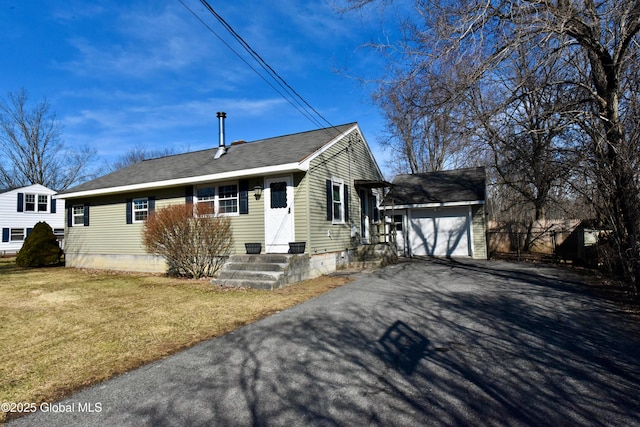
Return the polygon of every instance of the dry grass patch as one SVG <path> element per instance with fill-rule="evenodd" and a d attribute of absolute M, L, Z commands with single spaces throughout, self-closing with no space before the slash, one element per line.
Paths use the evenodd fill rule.
<path fill-rule="evenodd" d="M 0 340 L 3 349 L 0 355 L 0 402 L 40 402 L 56 400 L 79 388 L 105 379 L 190 346 L 202 340 L 218 336 L 309 299 L 346 283 L 348 279 L 341 277 L 321 277 L 274 291 L 218 289 L 205 281 L 175 279 L 162 276 L 59 268 L 25 269 L 15 266 L 13 259 L 0 259 Z M 7 415 L 0 412 L 0 423 Z"/>

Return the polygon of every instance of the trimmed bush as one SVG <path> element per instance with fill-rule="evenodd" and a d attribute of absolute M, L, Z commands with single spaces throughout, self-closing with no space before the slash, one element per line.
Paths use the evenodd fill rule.
<path fill-rule="evenodd" d="M 39 267 L 59 264 L 63 253 L 59 245 L 51 227 L 45 222 L 38 222 L 34 227 L 31 232 L 26 238 L 21 249 L 17 255 L 16 264 L 22 267 Z"/>
<path fill-rule="evenodd" d="M 185 204 L 169 206 L 158 210 L 148 216 L 143 229 L 143 242 L 147 252 L 162 256 L 166 259 L 169 267 L 169 274 L 197 278 L 212 276 L 220 269 L 231 251 L 232 237 L 230 218 L 226 217 L 216 216 L 213 208 L 206 204 Z"/>

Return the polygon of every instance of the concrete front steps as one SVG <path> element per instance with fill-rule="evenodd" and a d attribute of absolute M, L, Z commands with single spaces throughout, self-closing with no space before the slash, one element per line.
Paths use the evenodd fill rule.
<path fill-rule="evenodd" d="M 257 255 L 236 255 L 230 256 L 226 263 L 218 273 L 217 277 L 210 281 L 214 285 L 230 287 L 249 287 L 259 289 L 273 290 L 288 284 L 298 282 L 309 278 L 310 264 L 309 255 L 271 254 L 261 254 Z"/>
<path fill-rule="evenodd" d="M 354 268 L 371 269 L 380 268 L 390 264 L 394 264 L 398 262 L 398 256 L 394 245 L 387 243 L 379 243 L 375 244 L 368 244 L 360 246 L 356 248 L 350 267 Z"/>

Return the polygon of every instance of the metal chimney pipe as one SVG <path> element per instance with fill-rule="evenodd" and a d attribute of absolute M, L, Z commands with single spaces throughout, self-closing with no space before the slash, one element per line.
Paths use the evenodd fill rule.
<path fill-rule="evenodd" d="M 226 153 L 225 136 L 225 124 L 226 112 L 217 112 L 217 116 L 219 123 L 219 147 L 216 153 L 214 158 L 217 159 Z"/>
<path fill-rule="evenodd" d="M 224 112 L 217 112 L 217 117 L 219 120 L 219 147 L 225 147 L 225 123 L 226 113 Z"/>

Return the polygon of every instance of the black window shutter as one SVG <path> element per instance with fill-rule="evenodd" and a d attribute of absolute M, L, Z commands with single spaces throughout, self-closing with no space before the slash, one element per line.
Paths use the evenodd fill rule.
<path fill-rule="evenodd" d="M 126 199 L 126 224 L 132 224 L 132 199 L 128 198 L 130 199 Z"/>
<path fill-rule="evenodd" d="M 326 180 L 326 219 L 330 221 L 333 219 L 333 204 L 332 185 L 332 181 L 330 180 Z"/>
<path fill-rule="evenodd" d="M 84 226 L 89 226 L 89 206 L 90 205 L 86 204 L 84 206 Z"/>
<path fill-rule="evenodd" d="M 67 225 L 68 227 L 72 227 L 73 225 L 73 207 L 71 206 L 69 206 L 66 208 L 67 212 Z"/>
<path fill-rule="evenodd" d="M 155 200 L 156 200 L 155 196 L 149 196 L 148 199 L 148 213 L 150 214 L 154 212 L 155 210 Z"/>
<path fill-rule="evenodd" d="M 17 193 L 17 212 L 23 212 L 24 210 L 24 193 Z"/>
<path fill-rule="evenodd" d="M 248 180 L 239 180 L 239 214 L 249 214 L 249 184 Z"/>
<path fill-rule="evenodd" d="M 28 237 L 31 233 L 33 229 L 31 228 L 27 228 L 26 231 L 26 237 Z"/>
<path fill-rule="evenodd" d="M 349 220 L 349 189 L 347 185 L 348 184 L 344 184 L 344 218 L 345 222 Z"/>
<path fill-rule="evenodd" d="M 51 213 L 54 214 L 56 213 L 56 202 L 57 200 L 52 197 L 51 200 Z"/>
<path fill-rule="evenodd" d="M 186 186 L 185 189 L 185 203 L 188 204 L 192 204 L 193 202 L 194 191 L 193 186 Z"/>
<path fill-rule="evenodd" d="M 3 228 L 2 231 L 2 242 L 9 242 L 10 230 L 9 228 Z"/>

